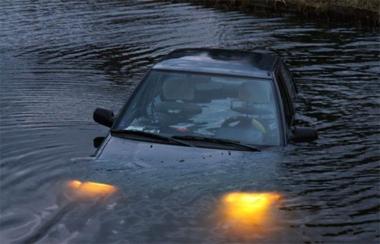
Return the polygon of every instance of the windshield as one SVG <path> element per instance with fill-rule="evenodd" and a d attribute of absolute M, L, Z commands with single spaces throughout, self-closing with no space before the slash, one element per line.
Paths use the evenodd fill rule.
<path fill-rule="evenodd" d="M 280 145 L 279 122 L 272 81 L 264 79 L 205 74 L 152 70 L 128 105 L 115 128 L 119 130 L 133 130 L 149 132 L 169 136 L 198 136 L 232 140 L 255 145 Z"/>

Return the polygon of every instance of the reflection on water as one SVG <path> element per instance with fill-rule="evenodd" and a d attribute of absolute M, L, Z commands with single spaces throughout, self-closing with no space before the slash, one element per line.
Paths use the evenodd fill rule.
<path fill-rule="evenodd" d="M 71 217 L 70 214 L 74 213 L 79 209 L 84 209 L 80 212 L 85 212 L 87 216 L 80 218 L 75 221 L 75 225 L 71 224 L 66 224 L 66 227 L 75 229 L 89 221 L 89 217 L 95 216 L 94 210 L 101 209 L 107 202 L 107 198 L 117 192 L 117 188 L 111 185 L 95 182 L 82 182 L 78 180 L 70 180 L 64 186 L 64 198 L 60 199 L 56 202 L 57 205 L 52 212 L 47 215 L 45 220 L 39 225 L 37 229 L 30 233 L 25 233 L 27 234 L 25 238 L 20 237 L 13 239 L 16 241 L 20 241 L 23 243 L 35 243 L 41 241 L 46 234 L 59 223 L 65 223 L 65 217 Z M 57 195 L 61 194 L 59 191 Z"/>
<path fill-rule="evenodd" d="M 277 193 L 267 193 L 263 192 L 259 193 L 253 192 L 233 192 L 224 195 L 220 201 L 220 205 L 218 208 L 219 215 L 218 222 L 223 225 L 223 232 L 228 236 L 234 240 L 254 241 L 258 239 L 263 239 L 269 235 L 273 235 L 273 232 L 280 227 L 276 214 L 278 211 L 278 204 L 281 198 L 281 195 Z"/>
<path fill-rule="evenodd" d="M 377 243 L 380 238 L 379 215 L 379 115 L 380 67 L 379 32 L 346 25 L 299 20 L 293 16 L 248 16 L 238 12 L 228 12 L 186 4 L 146 0 L 109 0 L 105 1 L 55 0 L 36 1 L 18 0 L 1 0 L 0 8 L 0 239 L 3 244 L 31 236 L 45 243 L 116 243 L 126 240 L 132 243 L 165 242 L 205 242 L 222 243 L 226 241 L 201 223 L 214 210 L 213 205 L 220 193 L 237 191 L 246 192 L 280 192 L 286 196 L 281 202 L 281 226 L 284 236 L 279 243 L 342 243 L 346 242 Z M 236 153 L 189 153 L 186 161 L 178 151 L 160 154 L 155 145 L 152 149 L 130 145 L 130 151 L 137 152 L 127 159 L 107 164 L 92 171 L 83 165 L 80 176 L 70 176 L 71 168 L 78 170 L 79 166 L 68 160 L 73 157 L 87 156 L 93 153 L 92 138 L 106 135 L 107 130 L 92 121 L 92 111 L 99 106 L 118 111 L 149 67 L 172 49 L 201 46 L 248 49 L 271 49 L 282 55 L 295 75 L 300 94 L 297 120 L 302 124 L 313 124 L 319 131 L 320 139 L 314 143 L 293 145 L 276 154 L 254 153 L 255 160 L 247 156 L 232 160 Z M 90 175 L 85 180 L 111 184 L 128 197 L 128 201 L 114 199 L 102 207 L 91 207 L 91 201 L 85 201 L 79 207 L 63 208 L 58 198 L 61 188 L 55 186 L 64 179 L 79 179 L 86 172 Z M 147 161 L 146 150 L 156 150 Z M 92 175 L 101 174 L 105 177 L 92 180 Z M 58 218 L 53 218 L 58 213 L 66 213 Z"/>

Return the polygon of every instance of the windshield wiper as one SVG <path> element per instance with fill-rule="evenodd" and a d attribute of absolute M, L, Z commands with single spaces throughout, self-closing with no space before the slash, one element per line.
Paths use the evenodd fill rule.
<path fill-rule="evenodd" d="M 192 147 L 194 146 L 190 143 L 185 142 L 180 140 L 181 139 L 177 139 L 170 137 L 154 133 L 142 131 L 134 130 L 111 130 L 111 134 L 117 136 L 138 136 L 145 137 L 153 139 L 157 139 L 163 141 L 172 143 L 185 146 Z"/>
<path fill-rule="evenodd" d="M 261 151 L 257 147 L 250 145 L 242 143 L 238 141 L 231 140 L 218 138 L 214 138 L 198 136 L 173 136 L 172 138 L 181 140 L 192 141 L 199 141 L 217 144 L 222 145 L 232 146 L 236 148 L 237 147 L 247 150 L 252 151 Z"/>

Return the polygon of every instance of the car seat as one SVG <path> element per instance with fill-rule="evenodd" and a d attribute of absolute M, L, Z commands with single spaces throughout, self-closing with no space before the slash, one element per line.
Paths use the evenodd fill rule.
<path fill-rule="evenodd" d="M 178 122 L 182 122 L 201 112 L 201 107 L 197 104 L 193 102 L 194 98 L 194 85 L 190 82 L 176 77 L 165 80 L 162 85 L 161 102 L 157 105 L 156 109 L 163 117 L 165 121 L 171 124 Z"/>
<path fill-rule="evenodd" d="M 261 82 L 245 82 L 240 86 L 238 94 L 238 99 L 232 104 L 231 109 L 244 114 L 263 114 L 268 110 L 266 109 L 272 102 L 272 97 L 270 92 L 271 91 L 267 89 L 266 84 L 261 84 Z"/>

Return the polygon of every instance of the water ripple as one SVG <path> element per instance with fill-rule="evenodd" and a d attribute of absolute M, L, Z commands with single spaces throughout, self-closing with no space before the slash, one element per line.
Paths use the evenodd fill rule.
<path fill-rule="evenodd" d="M 180 169 L 181 174 L 164 164 L 159 172 L 142 164 L 127 168 L 119 167 L 98 168 L 94 171 L 106 179 L 112 172 L 112 177 L 122 179 L 129 201 L 115 199 L 106 206 L 84 204 L 68 209 L 59 193 L 61 181 L 72 171 L 70 158 L 93 154 L 92 138 L 105 134 L 106 130 L 94 124 L 91 117 L 95 107 L 106 107 L 118 111 L 146 71 L 165 54 L 176 48 L 205 46 L 250 49 L 269 49 L 281 54 L 294 73 L 301 94 L 297 106 L 299 123 L 314 125 L 320 131 L 320 139 L 314 143 L 289 146 L 280 160 L 273 160 L 270 165 L 276 165 L 276 181 L 281 183 L 277 190 L 287 194 L 281 209 L 286 218 L 287 228 L 277 241 L 292 243 L 298 242 L 313 243 L 349 242 L 376 243 L 380 237 L 379 172 L 380 168 L 379 145 L 379 115 L 380 37 L 378 31 L 300 20 L 291 16 L 248 16 L 238 12 L 225 12 L 189 4 L 166 1 L 129 1 L 113 0 L 107 1 L 49 0 L 45 1 L 5 0 L 0 2 L 0 171 L 2 196 L 1 202 L 0 238 L 6 242 L 26 240 L 39 240 L 44 243 L 61 242 L 118 242 L 125 239 L 135 242 L 148 242 L 158 235 L 175 242 L 226 242 L 214 235 L 217 230 L 204 228 L 200 221 L 210 210 L 219 189 L 226 186 L 216 180 L 223 174 L 230 188 L 254 184 L 260 176 L 249 163 L 239 162 L 238 167 L 222 163 L 205 170 L 206 165 Z"/>

